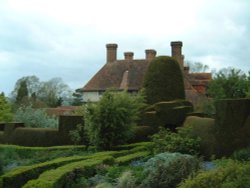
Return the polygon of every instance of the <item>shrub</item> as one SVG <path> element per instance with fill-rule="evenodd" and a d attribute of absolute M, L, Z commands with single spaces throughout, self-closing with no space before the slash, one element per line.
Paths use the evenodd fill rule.
<path fill-rule="evenodd" d="M 143 98 L 140 96 L 131 96 L 125 92 L 119 93 L 113 93 L 107 90 L 96 105 L 88 105 L 85 114 L 85 127 L 87 131 L 90 142 L 100 149 L 109 149 L 114 146 L 120 144 L 124 143 L 132 137 L 136 119 L 137 119 L 139 114 L 139 110 L 143 107 Z"/>
<path fill-rule="evenodd" d="M 200 138 L 191 134 L 190 135 L 191 129 L 189 128 L 178 128 L 178 129 L 177 133 L 172 132 L 168 129 L 161 128 L 159 132 L 160 133 L 155 134 L 152 136 L 152 140 L 154 143 L 154 151 L 155 153 L 170 152 L 177 152 L 189 154 L 193 154 L 192 155 L 201 153 L 200 152 Z"/>
<path fill-rule="evenodd" d="M 15 114 L 15 118 L 14 116 L 15 121 L 24 123 L 26 127 L 43 128 L 56 128 L 58 127 L 58 123 L 57 119 L 54 118 L 47 115 L 47 113 L 42 109 L 35 109 L 30 106 L 23 106 L 19 108 L 18 109 Z"/>
<path fill-rule="evenodd" d="M 150 64 L 145 75 L 143 86 L 145 88 L 145 92 L 147 103 L 152 104 L 162 101 L 169 101 L 177 99 L 183 99 L 185 98 L 184 87 L 182 72 L 178 63 L 174 58 L 166 56 L 159 56 L 154 59 Z"/>
<path fill-rule="evenodd" d="M 134 129 L 134 137 L 129 141 L 132 142 L 139 142 L 146 141 L 150 140 L 149 136 L 157 132 L 157 129 L 154 128 L 150 126 L 136 126 Z"/>
<path fill-rule="evenodd" d="M 12 120 L 13 119 L 13 115 L 11 111 L 11 106 L 6 99 L 3 93 L 1 93 L 0 96 L 0 122 L 8 122 Z"/>
<path fill-rule="evenodd" d="M 197 137 L 201 138 L 200 139 L 200 144 L 201 146 L 200 151 L 203 156 L 208 159 L 213 155 L 216 154 L 216 144 L 217 144 L 215 136 L 215 126 L 214 119 L 210 118 L 203 118 L 195 116 L 188 116 L 184 122 L 183 127 L 191 128 L 190 129 L 190 133 L 189 131 L 190 136 Z"/>
<path fill-rule="evenodd" d="M 117 186 L 115 187 L 120 188 L 133 188 L 135 187 L 136 179 L 131 171 L 125 171 L 125 173 L 124 171 L 120 177 L 119 177 L 117 181 Z"/>
<path fill-rule="evenodd" d="M 150 159 L 145 163 L 144 170 L 144 174 L 145 178 L 142 184 L 143 187 L 152 188 L 150 187 L 167 188 L 171 188 L 175 187 L 185 178 L 186 178 L 193 173 L 199 168 L 199 161 L 194 157 L 190 155 L 186 155 L 178 153 L 171 153 L 165 152 L 167 153 L 161 153 Z"/>
<path fill-rule="evenodd" d="M 235 187 L 242 188 L 246 188 L 250 187 L 250 163 L 241 163 L 233 161 L 228 161 L 227 164 L 221 167 L 207 171 L 202 171 L 195 176 L 196 177 L 191 177 L 187 179 L 178 186 L 180 188 L 198 188 L 196 187 L 203 188 L 237 188 Z"/>
<path fill-rule="evenodd" d="M 250 161 L 250 148 L 243 148 L 245 149 L 241 149 L 234 152 L 231 157 L 232 158 L 236 160 L 243 161 Z"/>

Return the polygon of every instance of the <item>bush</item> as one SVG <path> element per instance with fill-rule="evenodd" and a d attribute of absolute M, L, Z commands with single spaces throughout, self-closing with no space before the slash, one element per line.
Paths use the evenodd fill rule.
<path fill-rule="evenodd" d="M 197 176 L 188 178 L 177 187 L 181 188 L 198 188 L 196 187 L 203 188 L 249 188 L 250 186 L 250 163 L 241 163 L 233 161 L 229 161 L 227 164 L 221 167 L 207 171 L 201 171 Z"/>
<path fill-rule="evenodd" d="M 232 159 L 242 161 L 250 161 L 250 148 L 243 148 L 245 149 L 241 149 L 234 152 L 231 157 Z"/>
<path fill-rule="evenodd" d="M 190 135 L 191 129 L 189 128 L 178 128 L 178 129 L 177 133 L 172 132 L 168 129 L 161 128 L 159 132 L 160 133 L 155 134 L 152 136 L 152 140 L 154 143 L 154 152 L 156 153 L 169 152 L 178 152 L 188 154 L 196 155 L 200 153 L 200 142 L 201 142 L 200 138 L 191 134 Z"/>
<path fill-rule="evenodd" d="M 12 121 L 13 117 L 13 115 L 11 111 L 11 106 L 8 102 L 3 94 L 0 94 L 0 122 L 7 122 Z"/>
<path fill-rule="evenodd" d="M 136 179 L 131 171 L 125 171 L 125 173 L 124 171 L 120 177 L 119 177 L 117 181 L 117 186 L 115 187 L 120 188 L 133 188 L 135 187 Z"/>
<path fill-rule="evenodd" d="M 198 170 L 199 166 L 199 160 L 198 160 L 194 157 L 190 155 L 185 155 L 178 153 L 171 153 L 165 152 L 167 153 L 161 153 L 150 159 L 145 163 L 144 170 L 144 174 L 145 178 L 143 182 L 142 181 L 142 186 L 148 188 L 154 187 L 163 188 L 172 188 L 177 186 L 182 180 L 186 178 L 193 173 Z"/>
<path fill-rule="evenodd" d="M 47 114 L 44 109 L 35 109 L 30 106 L 23 106 L 17 109 L 19 110 L 16 111 L 15 118 L 14 116 L 15 121 L 24 123 L 26 127 L 43 128 L 56 128 L 58 127 L 58 123 L 57 119 L 49 116 Z"/>
<path fill-rule="evenodd" d="M 146 141 L 150 140 L 149 136 L 157 132 L 157 129 L 154 128 L 150 126 L 136 126 L 134 130 L 134 137 L 129 141 L 132 142 L 139 142 Z"/>
<path fill-rule="evenodd" d="M 200 153 L 207 159 L 209 159 L 212 155 L 216 154 L 216 144 L 217 144 L 215 136 L 215 126 L 214 119 L 210 118 L 203 118 L 195 116 L 188 116 L 185 121 L 183 125 L 183 127 L 191 128 L 190 129 L 190 133 L 189 131 L 190 136 L 197 137 L 201 138 L 200 139 L 200 146 L 201 144 Z"/>
<path fill-rule="evenodd" d="M 146 98 L 148 104 L 153 104 L 162 101 L 169 101 L 177 99 L 183 99 L 185 98 L 184 87 L 184 83 L 183 79 L 182 72 L 178 63 L 174 58 L 166 56 L 159 56 L 154 59 L 150 64 L 145 75 L 143 86 L 145 88 L 145 92 Z"/>
<path fill-rule="evenodd" d="M 137 120 L 140 110 L 143 106 L 143 98 L 140 96 L 131 96 L 125 92 L 119 93 L 113 93 L 107 90 L 104 94 L 98 103 L 94 105 L 88 105 L 85 114 L 85 126 L 90 142 L 100 149 L 111 149 L 114 145 L 122 144 L 129 140 L 133 135 L 133 129 L 135 125 L 135 121 Z"/>

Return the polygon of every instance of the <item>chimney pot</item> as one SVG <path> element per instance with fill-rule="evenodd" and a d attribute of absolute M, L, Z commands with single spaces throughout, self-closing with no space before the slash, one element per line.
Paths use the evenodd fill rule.
<path fill-rule="evenodd" d="M 109 43 L 111 44 L 106 44 L 107 54 L 107 63 L 113 62 L 117 60 L 117 51 L 118 45 L 113 43 Z"/>
<path fill-rule="evenodd" d="M 146 60 L 148 61 L 152 61 L 155 57 L 157 53 L 156 50 L 152 49 L 147 49 L 145 50 L 146 56 Z"/>
<path fill-rule="evenodd" d="M 132 52 L 124 52 L 124 54 L 125 60 L 130 61 L 134 60 L 133 59 L 134 53 Z"/>

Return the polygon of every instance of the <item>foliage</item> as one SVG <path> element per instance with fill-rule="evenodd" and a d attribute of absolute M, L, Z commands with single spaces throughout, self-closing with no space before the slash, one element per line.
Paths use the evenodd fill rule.
<path fill-rule="evenodd" d="M 84 126 L 82 124 L 78 124 L 77 126 L 76 124 L 76 129 L 72 130 L 69 131 L 69 135 L 71 139 L 74 143 L 75 144 L 80 144 L 81 141 L 85 135 L 84 132 Z"/>
<path fill-rule="evenodd" d="M 202 171 L 198 173 L 195 177 L 191 177 L 187 179 L 178 186 L 180 188 L 198 188 L 196 187 L 203 188 L 246 188 L 250 187 L 250 163 L 241 163 L 234 161 L 230 161 L 221 167 L 217 168 L 207 171 Z"/>
<path fill-rule="evenodd" d="M 130 171 L 125 171 L 125 173 L 124 171 L 120 177 L 119 177 L 117 181 L 117 186 L 115 187 L 120 188 L 133 188 L 135 187 L 136 179 L 132 172 Z"/>
<path fill-rule="evenodd" d="M 177 61 L 171 57 L 165 56 L 159 56 L 154 59 L 150 64 L 145 75 L 143 86 L 145 89 L 146 100 L 148 104 L 153 104 L 157 102 L 174 100 L 177 99 L 183 99 L 185 98 L 184 87 L 182 72 Z"/>
<path fill-rule="evenodd" d="M 183 154 L 177 153 L 171 153 L 165 152 L 167 153 L 161 153 L 150 159 L 145 163 L 144 170 L 144 174 L 145 178 L 143 182 L 142 181 L 142 186 L 148 188 L 154 187 L 163 188 L 172 188 L 177 186 L 182 180 L 186 178 L 193 173 L 198 170 L 199 166 L 199 160 L 194 157 L 190 155 Z"/>
<path fill-rule="evenodd" d="M 250 148 L 245 148 L 238 150 L 233 153 L 231 157 L 232 159 L 242 161 L 250 161 Z"/>
<path fill-rule="evenodd" d="M 189 130 L 191 131 L 187 133 L 189 134 L 193 137 L 199 137 L 200 139 L 200 146 L 201 146 L 200 150 L 200 154 L 202 154 L 206 159 L 210 159 L 210 157 L 216 153 L 217 142 L 215 136 L 215 120 L 211 118 L 205 118 L 194 116 L 188 116 L 185 121 L 183 125 L 183 127 L 191 129 Z"/>
<path fill-rule="evenodd" d="M 19 89 L 22 84 L 22 83 L 26 83 L 26 91 L 27 93 L 25 99 L 21 98 L 25 101 L 21 102 L 26 105 L 30 105 L 31 104 L 35 107 L 44 107 L 45 105 L 50 107 L 54 107 L 59 106 L 63 103 L 65 104 L 70 102 L 67 102 L 72 95 L 72 93 L 67 85 L 63 82 L 61 78 L 53 78 L 47 81 L 43 82 L 40 81 L 38 77 L 34 76 L 26 76 L 21 78 L 16 82 L 15 87 L 11 94 L 13 98 L 17 98 Z"/>
<path fill-rule="evenodd" d="M 236 98 L 241 98 L 250 97 L 250 72 L 248 76 L 240 70 L 232 68 L 224 68 L 226 69 L 222 69 L 217 73 L 216 73 L 212 81 L 209 82 L 208 89 L 208 95 L 215 99 Z"/>
<path fill-rule="evenodd" d="M 107 90 L 102 97 L 96 104 L 88 105 L 87 106 L 84 118 L 85 118 L 85 127 L 87 131 L 90 142 L 100 149 L 109 149 L 114 146 L 120 144 L 124 143 L 132 136 L 134 126 L 139 114 L 140 109 L 144 106 L 143 103 L 143 97 L 139 95 L 135 96 L 131 96 L 125 92 L 117 93 L 113 93 Z"/>
<path fill-rule="evenodd" d="M 20 87 L 18 89 L 16 99 L 16 103 L 19 104 L 21 103 L 23 98 L 26 97 L 28 97 L 28 91 L 26 82 L 25 80 L 20 83 Z"/>
<path fill-rule="evenodd" d="M 73 99 L 72 105 L 75 106 L 79 106 L 83 104 L 83 91 L 80 89 L 76 89 L 74 93 L 72 94 L 74 98 Z"/>
<path fill-rule="evenodd" d="M 12 120 L 13 119 L 13 115 L 11 111 L 11 106 L 6 99 L 3 93 L 1 94 L 0 95 L 0 122 L 8 122 Z"/>
<path fill-rule="evenodd" d="M 177 129 L 177 133 L 173 132 L 172 133 L 169 129 L 161 128 L 160 129 L 159 133 L 155 134 L 152 136 L 152 140 L 154 143 L 154 152 L 156 153 L 169 152 L 178 152 L 186 154 L 198 155 L 200 152 L 200 148 L 201 140 L 199 137 L 191 135 L 191 128 L 186 127 L 184 128 L 179 128 Z"/>
<path fill-rule="evenodd" d="M 16 112 L 14 117 L 15 121 L 24 123 L 26 127 L 31 127 L 50 128 L 57 128 L 58 126 L 58 122 L 56 118 L 48 116 L 44 109 L 35 109 L 30 106 L 21 106 Z"/>

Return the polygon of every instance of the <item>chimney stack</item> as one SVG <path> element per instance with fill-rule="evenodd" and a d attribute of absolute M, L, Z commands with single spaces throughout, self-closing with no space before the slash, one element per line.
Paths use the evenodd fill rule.
<path fill-rule="evenodd" d="M 172 53 L 172 57 L 175 59 L 176 59 L 180 66 L 182 71 L 183 71 L 184 67 L 183 59 L 182 50 L 182 42 L 180 41 L 175 41 L 171 42 Z"/>
<path fill-rule="evenodd" d="M 132 52 L 124 52 L 124 57 L 126 61 L 132 61 L 133 59 L 134 53 Z"/>
<path fill-rule="evenodd" d="M 117 60 L 117 49 L 118 45 L 116 44 L 106 44 L 107 52 L 107 63 L 113 62 Z"/>
<path fill-rule="evenodd" d="M 146 56 L 146 60 L 148 61 L 152 61 L 155 57 L 157 52 L 153 49 L 147 49 L 145 50 Z"/>

